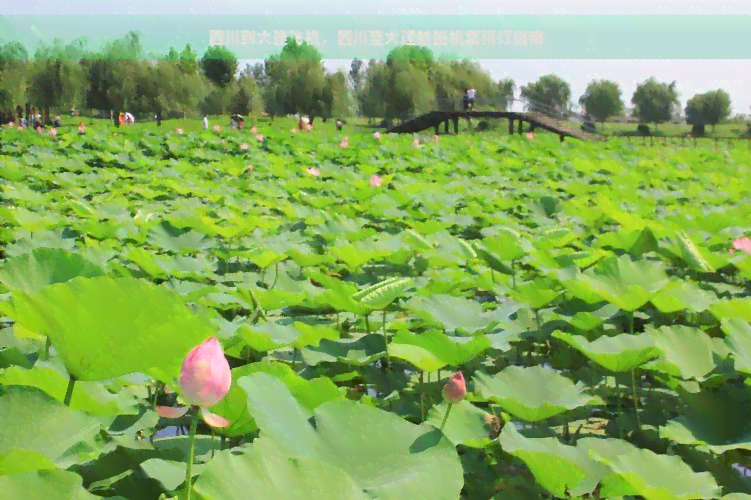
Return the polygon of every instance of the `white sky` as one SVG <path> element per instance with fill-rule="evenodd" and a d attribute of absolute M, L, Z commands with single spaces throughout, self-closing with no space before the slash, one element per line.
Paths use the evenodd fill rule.
<path fill-rule="evenodd" d="M 169 15 L 182 14 L 246 15 L 261 14 L 276 15 L 449 14 L 578 14 L 597 15 L 628 14 L 635 15 L 676 14 L 751 15 L 751 0 L 632 0 L 628 1 L 574 0 L 557 1 L 541 0 L 523 0 L 512 3 L 507 0 L 477 0 L 470 2 L 451 0 L 380 0 L 376 3 L 357 0 L 319 0 L 304 2 L 300 0 L 278 0 L 262 3 L 257 0 L 142 0 L 118 2 L 98 0 L 0 0 L 0 15 L 17 14 L 137 14 Z M 479 60 L 495 79 L 512 77 L 519 86 L 535 80 L 543 74 L 556 73 L 571 84 L 574 102 L 581 95 L 590 80 L 604 78 L 619 82 L 624 93 L 624 100 L 629 103 L 636 84 L 652 76 L 663 82 L 677 81 L 682 105 L 694 94 L 722 87 L 732 96 L 734 112 L 748 114 L 751 106 L 751 59 L 743 60 Z M 350 60 L 328 60 L 325 65 L 332 70 L 349 66 Z"/>

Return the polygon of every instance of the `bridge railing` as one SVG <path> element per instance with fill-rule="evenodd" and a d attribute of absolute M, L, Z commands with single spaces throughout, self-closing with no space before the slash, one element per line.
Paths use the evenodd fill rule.
<path fill-rule="evenodd" d="M 531 99 L 523 97 L 510 97 L 505 102 L 505 111 L 530 112 L 538 113 L 554 120 L 559 127 L 565 126 L 567 122 L 574 122 L 580 124 L 588 121 L 585 115 L 568 110 L 562 110 L 554 106 Z M 463 98 L 458 99 L 449 99 L 444 102 L 444 106 L 448 104 L 448 109 L 452 108 L 458 110 L 463 109 Z M 481 94 L 476 101 L 475 106 L 496 106 L 500 103 L 496 101 L 484 100 Z"/>
<path fill-rule="evenodd" d="M 530 112 L 536 112 L 560 122 L 572 121 L 580 124 L 586 122 L 587 118 L 585 115 L 568 110 L 562 110 L 554 106 L 524 97 L 512 97 L 507 99 L 505 103 L 507 111 Z M 478 100 L 475 105 L 497 105 L 498 101 L 484 101 L 480 95 Z M 463 103 L 461 99 L 454 103 L 455 109 L 462 109 Z"/>
<path fill-rule="evenodd" d="M 572 121 L 579 123 L 583 123 L 587 121 L 586 116 L 569 110 L 561 110 L 558 108 L 541 102 L 526 98 L 511 99 L 517 101 L 523 104 L 526 111 L 535 112 L 542 114 L 559 122 Z"/>

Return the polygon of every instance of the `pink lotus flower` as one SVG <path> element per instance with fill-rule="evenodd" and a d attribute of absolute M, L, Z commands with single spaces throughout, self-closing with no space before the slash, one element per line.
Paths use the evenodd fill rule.
<path fill-rule="evenodd" d="M 415 138 L 412 143 L 412 146 L 415 147 L 419 147 L 420 145 L 420 140 L 417 138 Z"/>
<path fill-rule="evenodd" d="M 742 250 L 748 253 L 751 253 L 751 238 L 745 237 L 737 239 L 732 243 L 734 248 L 730 249 L 730 252 L 733 253 L 739 250 Z"/>
<path fill-rule="evenodd" d="M 381 185 L 382 181 L 381 177 L 377 175 L 372 175 L 369 180 L 371 187 L 378 187 Z"/>
<path fill-rule="evenodd" d="M 432 137 L 432 139 L 434 143 L 438 143 L 440 140 L 439 136 L 435 134 Z"/>
<path fill-rule="evenodd" d="M 177 128 L 177 130 L 176 130 L 179 135 L 183 135 L 184 131 L 182 128 Z"/>
<path fill-rule="evenodd" d="M 78 128 L 80 134 L 85 132 L 85 128 L 84 124 L 80 124 Z"/>
<path fill-rule="evenodd" d="M 316 177 L 320 175 L 320 169 L 316 167 L 310 167 L 307 169 L 307 173 Z"/>
<path fill-rule="evenodd" d="M 343 148 L 347 148 L 348 146 L 348 142 L 345 138 L 340 144 L 340 147 Z"/>
<path fill-rule="evenodd" d="M 257 127 L 255 126 L 254 126 L 249 130 L 253 133 L 257 133 L 258 131 Z"/>
<path fill-rule="evenodd" d="M 13 123 L 12 121 L 7 124 L 8 128 L 12 129 L 14 126 L 14 121 Z"/>
<path fill-rule="evenodd" d="M 207 424 L 214 427 L 226 427 L 230 422 L 224 418 L 211 413 L 206 409 L 216 404 L 226 396 L 231 386 L 231 373 L 229 365 L 223 353 L 220 343 L 214 336 L 191 350 L 184 359 L 180 370 L 179 383 L 183 398 L 189 406 L 177 407 L 170 407 L 158 406 L 156 410 L 158 414 L 166 418 L 178 418 L 186 414 L 190 405 L 200 408 L 202 417 Z"/>
<path fill-rule="evenodd" d="M 533 132 L 529 132 L 526 134 L 527 138 L 532 139 L 534 138 L 534 134 Z"/>
<path fill-rule="evenodd" d="M 57 136 L 57 132 L 56 128 L 51 128 L 49 131 L 49 135 L 52 137 L 56 137 Z"/>
<path fill-rule="evenodd" d="M 306 124 L 305 126 L 305 130 L 306 132 L 310 132 L 312 129 L 313 128 L 311 124 Z"/>
<path fill-rule="evenodd" d="M 256 134 L 256 139 L 258 142 L 262 142 L 264 140 L 264 136 L 262 134 L 258 134 L 257 136 Z"/>
<path fill-rule="evenodd" d="M 240 145 L 240 149 L 243 150 L 247 150 L 249 147 L 250 146 L 246 143 L 244 143 Z"/>
<path fill-rule="evenodd" d="M 380 140 L 381 136 L 380 132 L 377 131 L 373 133 L 374 138 L 378 140 L 379 138 Z"/>
<path fill-rule="evenodd" d="M 36 131 L 39 133 L 41 133 L 42 130 L 41 127 L 36 127 Z"/>
<path fill-rule="evenodd" d="M 292 134 L 296 133 L 298 129 L 296 128 L 291 128 L 290 131 Z"/>
<path fill-rule="evenodd" d="M 466 387 L 464 378 L 462 372 L 456 372 L 449 380 L 443 388 L 443 396 L 446 401 L 452 404 L 456 404 L 460 402 L 465 398 L 466 392 Z"/>
<path fill-rule="evenodd" d="M 220 125 L 216 124 L 213 126 L 213 130 L 216 132 L 220 132 L 221 128 Z"/>

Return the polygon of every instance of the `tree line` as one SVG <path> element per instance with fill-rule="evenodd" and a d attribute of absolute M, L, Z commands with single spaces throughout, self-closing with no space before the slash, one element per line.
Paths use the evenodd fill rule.
<path fill-rule="evenodd" d="M 32 107 L 41 111 L 46 122 L 52 110 L 84 109 L 105 114 L 126 110 L 138 116 L 153 114 L 170 117 L 236 113 L 246 115 L 266 113 L 274 117 L 299 113 L 322 118 L 358 115 L 374 119 L 405 119 L 428 111 L 458 109 L 467 87 L 476 88 L 477 108 L 505 110 L 516 92 L 531 105 L 570 113 L 573 105 L 570 84 L 552 73 L 519 88 L 511 77 L 497 81 L 476 62 L 437 57 L 428 48 L 411 45 L 395 47 L 384 61 L 354 59 L 348 72 L 341 70 L 332 73 L 325 70 L 321 53 L 312 45 L 289 38 L 280 52 L 257 64 L 247 66 L 238 73 L 239 64 L 235 55 L 223 46 L 211 46 L 200 58 L 189 44 L 180 51 L 172 47 L 166 55 L 146 54 L 139 33 L 131 31 L 123 37 L 110 41 L 99 50 L 88 50 L 85 38 L 66 43 L 56 38 L 50 45 L 40 45 L 32 56 L 18 41 L 0 45 L 0 110 L 18 115 Z M 657 124 L 671 121 L 681 112 L 676 83 L 662 83 L 651 78 L 638 85 L 631 99 L 633 116 L 643 123 Z M 625 112 L 622 90 L 615 81 L 593 80 L 578 101 L 591 122 L 601 122 Z M 731 114 L 731 98 L 723 89 L 694 95 L 686 104 L 685 115 L 689 125 L 715 125 Z"/>

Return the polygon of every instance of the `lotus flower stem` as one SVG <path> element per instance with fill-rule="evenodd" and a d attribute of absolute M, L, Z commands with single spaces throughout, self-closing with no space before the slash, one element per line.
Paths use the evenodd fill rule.
<path fill-rule="evenodd" d="M 45 347 L 45 357 L 48 362 L 50 358 L 50 355 L 51 341 L 49 337 L 47 337 Z"/>
<path fill-rule="evenodd" d="M 640 418 L 638 410 L 638 398 L 637 387 L 636 382 L 635 371 L 632 367 L 631 371 L 632 391 L 635 412 L 637 424 L 637 428 L 640 432 L 641 429 Z M 629 311 L 629 334 L 633 335 L 634 326 L 633 323 L 634 315 L 633 311 Z"/>
<path fill-rule="evenodd" d="M 224 450 L 226 445 L 226 436 L 222 435 L 221 437 L 220 450 Z"/>
<path fill-rule="evenodd" d="M 75 379 L 73 375 L 70 375 L 68 384 L 66 392 L 64 399 L 64 404 L 65 406 L 69 406 L 71 400 L 75 382 Z"/>
<path fill-rule="evenodd" d="M 618 415 L 622 414 L 624 410 L 623 397 L 623 393 L 621 390 L 619 382 L 617 376 L 615 379 L 616 390 L 618 399 Z M 622 425 L 618 425 L 619 433 L 621 439 L 624 439 L 624 434 Z M 616 419 L 617 421 L 617 416 Z"/>
<path fill-rule="evenodd" d="M 264 311 L 257 300 L 254 293 L 253 292 L 252 288 L 248 288 L 249 294 L 252 302 L 255 309 L 260 315 L 262 319 L 266 320 L 267 319 Z M 258 318 L 254 319 L 254 323 L 258 320 L 256 319 Z"/>
<path fill-rule="evenodd" d="M 367 333 L 368 334 L 370 334 L 369 316 L 367 313 L 364 317 L 365 318 L 365 322 Z"/>
<path fill-rule="evenodd" d="M 420 400 L 421 422 L 424 421 L 425 417 L 424 410 L 424 371 L 420 369 Z"/>
<path fill-rule="evenodd" d="M 192 491 L 192 467 L 194 459 L 195 447 L 195 439 L 199 415 L 199 411 L 195 408 L 191 421 L 189 439 L 189 453 L 186 470 L 186 479 L 185 479 L 187 490 L 185 500 L 190 500 Z"/>
<path fill-rule="evenodd" d="M 451 410 L 453 405 L 452 403 L 449 403 L 440 428 L 440 432 L 443 432 L 446 423 Z"/>
<path fill-rule="evenodd" d="M 154 392 L 152 395 L 152 406 L 155 407 L 156 407 L 157 398 L 158 398 L 159 389 L 159 385 L 158 383 L 154 385 Z"/>
<path fill-rule="evenodd" d="M 278 261 L 275 266 L 275 275 L 274 280 L 272 284 L 268 290 L 273 290 L 276 285 L 278 281 L 279 273 L 278 271 L 279 263 Z"/>
<path fill-rule="evenodd" d="M 387 364 L 386 369 L 388 372 L 390 365 L 390 357 L 388 351 L 388 341 L 389 341 L 386 329 L 386 312 L 384 309 L 383 314 L 383 335 L 386 346 L 386 360 Z"/>
<path fill-rule="evenodd" d="M 635 371 L 632 367 L 631 371 L 632 387 L 634 405 L 635 411 L 637 424 L 637 428 L 640 432 L 641 429 L 640 418 L 638 410 L 639 409 L 637 387 L 636 382 Z"/>

